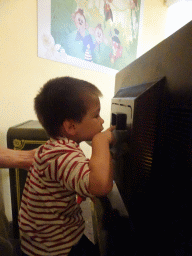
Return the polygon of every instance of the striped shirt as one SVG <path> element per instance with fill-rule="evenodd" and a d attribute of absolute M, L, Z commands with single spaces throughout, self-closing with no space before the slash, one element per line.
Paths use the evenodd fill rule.
<path fill-rule="evenodd" d="M 19 222 L 21 242 L 22 251 L 30 256 L 47 255 L 51 256 L 68 255 L 73 245 L 77 243 L 83 234 L 84 228 L 84 222 L 80 206 L 76 201 L 76 194 L 85 197 L 92 197 L 88 190 L 89 182 L 89 160 L 87 159 L 77 143 L 66 138 L 58 138 L 57 140 L 51 139 L 44 145 L 39 147 L 35 155 L 35 160 L 28 174 L 22 197 L 21 206 L 19 214 Z"/>

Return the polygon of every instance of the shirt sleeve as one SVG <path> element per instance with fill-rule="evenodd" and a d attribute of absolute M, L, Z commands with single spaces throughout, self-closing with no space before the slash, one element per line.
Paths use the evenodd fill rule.
<path fill-rule="evenodd" d="M 89 191 L 88 189 L 89 185 L 89 176 L 90 172 L 89 165 L 89 161 L 81 151 L 76 151 L 60 156 L 57 160 L 57 177 L 64 188 L 68 189 L 69 191 L 73 191 L 83 197 L 93 197 L 93 196 Z"/>

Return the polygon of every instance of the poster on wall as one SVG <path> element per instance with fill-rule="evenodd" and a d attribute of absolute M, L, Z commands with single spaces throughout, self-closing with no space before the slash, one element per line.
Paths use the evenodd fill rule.
<path fill-rule="evenodd" d="M 85 68 L 99 71 L 107 73 L 117 72 L 125 67 L 130 63 L 136 59 L 141 11 L 141 0 L 38 0 L 38 56 L 44 58 Z"/>

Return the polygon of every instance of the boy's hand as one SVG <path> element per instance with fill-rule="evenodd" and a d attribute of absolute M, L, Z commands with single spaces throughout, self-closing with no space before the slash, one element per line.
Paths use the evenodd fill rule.
<path fill-rule="evenodd" d="M 114 145 L 115 143 L 115 138 L 112 132 L 116 127 L 114 126 L 109 127 L 106 131 L 105 129 L 105 131 L 98 134 L 93 137 L 96 137 L 106 139 L 107 139 L 107 140 L 110 145 Z"/>
<path fill-rule="evenodd" d="M 99 196 L 104 196 L 108 194 L 112 189 L 113 185 L 113 166 L 112 159 L 110 151 L 110 145 L 111 145 L 115 143 L 115 138 L 113 133 L 111 132 L 116 128 L 113 126 L 104 131 L 97 134 L 93 137 L 92 142 L 92 155 L 90 160 L 89 163 L 90 172 L 89 177 L 89 190 L 92 195 Z"/>
<path fill-rule="evenodd" d="M 102 132 L 108 139 L 110 145 L 114 145 L 115 143 L 115 138 L 113 132 L 112 134 L 113 130 L 117 127 L 114 126 L 109 127 L 107 130 L 106 130 L 103 132 Z"/>

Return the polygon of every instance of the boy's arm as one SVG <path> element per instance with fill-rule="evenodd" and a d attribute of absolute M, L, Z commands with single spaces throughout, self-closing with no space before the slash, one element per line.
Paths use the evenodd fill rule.
<path fill-rule="evenodd" d="M 36 149 L 32 150 L 23 151 L 17 150 L 19 151 L 0 147 L 0 168 L 20 168 L 28 170 L 33 161 L 34 155 Z"/>
<path fill-rule="evenodd" d="M 89 180 L 89 189 L 90 193 L 96 196 L 104 196 L 108 194 L 112 189 L 113 185 L 113 171 L 112 158 L 110 152 L 109 145 L 114 142 L 114 137 L 112 133 L 113 128 L 115 127 L 111 127 L 104 132 L 95 135 L 92 141 L 92 155 L 89 164 L 90 169 Z"/>

